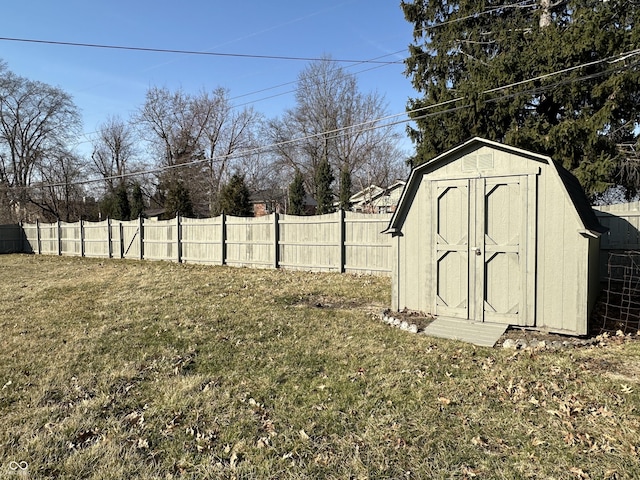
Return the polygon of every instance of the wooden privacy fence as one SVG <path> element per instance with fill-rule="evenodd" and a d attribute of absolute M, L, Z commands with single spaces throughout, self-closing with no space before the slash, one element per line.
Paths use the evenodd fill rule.
<path fill-rule="evenodd" d="M 632 202 L 612 205 L 594 207 L 595 212 L 601 224 L 610 230 L 601 237 L 601 250 L 634 250 L 640 248 L 640 202 Z"/>
<path fill-rule="evenodd" d="M 601 278 L 606 277 L 608 267 L 609 255 L 613 253 L 634 250 L 640 250 L 640 201 L 618 204 L 594 207 L 596 215 L 601 224 L 610 230 L 602 235 L 600 243 L 600 274 Z"/>
<path fill-rule="evenodd" d="M 389 214 L 366 214 L 340 211 L 332 214 L 317 216 L 297 216 L 277 214 L 253 218 L 236 217 L 223 215 L 211 218 L 195 219 L 178 217 L 172 220 L 162 221 L 150 220 L 86 222 L 44 224 L 40 223 L 11 226 L 16 245 L 20 244 L 22 248 L 13 250 L 28 253 L 111 258 L 142 259 L 264 268 L 284 268 L 317 271 L 330 271 L 387 275 L 391 275 L 391 236 L 380 233 L 387 227 L 390 218 Z"/>

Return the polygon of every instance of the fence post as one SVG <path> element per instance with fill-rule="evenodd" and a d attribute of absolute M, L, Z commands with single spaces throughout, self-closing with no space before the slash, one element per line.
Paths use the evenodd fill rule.
<path fill-rule="evenodd" d="M 220 216 L 221 220 L 221 246 L 220 244 L 221 250 L 221 265 L 225 265 L 226 263 L 226 216 L 223 211 Z"/>
<path fill-rule="evenodd" d="M 108 243 L 107 248 L 108 254 L 108 258 L 113 258 L 112 237 L 112 225 L 111 220 L 108 216 L 107 219 L 107 241 Z"/>
<path fill-rule="evenodd" d="M 62 231 L 61 222 L 59 218 L 58 217 L 57 223 L 57 227 L 56 232 L 57 230 L 58 250 L 58 255 L 61 256 L 62 254 L 62 240 L 61 236 Z"/>
<path fill-rule="evenodd" d="M 120 220 L 119 225 L 120 246 L 120 257 L 122 260 L 125 256 L 124 241 L 124 227 L 122 222 Z"/>
<path fill-rule="evenodd" d="M 39 220 L 36 220 L 36 227 L 37 247 L 37 254 L 40 255 L 42 254 L 41 239 L 40 223 Z"/>
<path fill-rule="evenodd" d="M 176 212 L 176 234 L 177 256 L 177 262 L 180 263 L 182 262 L 182 241 L 181 222 L 181 218 L 179 212 Z"/>
<path fill-rule="evenodd" d="M 139 259 L 142 260 L 144 259 L 144 235 L 143 231 L 144 227 L 144 220 L 142 216 L 140 216 L 138 220 L 139 224 L 139 225 L 138 229 L 140 238 L 140 248 Z"/>
<path fill-rule="evenodd" d="M 81 257 L 85 257 L 85 248 L 84 221 L 81 217 L 80 222 L 80 251 Z"/>
<path fill-rule="evenodd" d="M 276 212 L 274 212 L 273 233 L 273 268 L 278 270 L 279 266 L 280 257 L 279 248 L 279 214 Z"/>
<path fill-rule="evenodd" d="M 344 273 L 346 268 L 346 256 L 345 237 L 346 233 L 345 222 L 345 212 L 342 208 L 339 211 L 339 263 L 339 273 Z"/>

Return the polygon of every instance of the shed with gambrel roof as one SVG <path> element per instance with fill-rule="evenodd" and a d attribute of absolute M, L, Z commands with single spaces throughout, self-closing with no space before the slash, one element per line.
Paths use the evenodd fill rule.
<path fill-rule="evenodd" d="M 394 238 L 392 306 L 395 311 L 407 309 L 430 313 L 438 317 L 457 319 L 476 325 L 485 323 L 520 326 L 577 335 L 588 333 L 588 320 L 599 290 L 598 266 L 599 236 L 606 230 L 599 223 L 584 192 L 575 177 L 549 157 L 480 138 L 474 138 L 413 169 L 387 230 Z"/>

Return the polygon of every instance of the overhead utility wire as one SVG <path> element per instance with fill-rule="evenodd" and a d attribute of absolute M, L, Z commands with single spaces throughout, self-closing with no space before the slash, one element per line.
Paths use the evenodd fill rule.
<path fill-rule="evenodd" d="M 300 61 L 322 61 L 324 58 L 314 57 L 307 57 L 285 56 L 231 53 L 169 49 L 128 46 L 72 42 L 32 39 L 5 37 L 0 37 L 0 41 L 8 41 L 30 43 L 53 45 L 108 49 L 148 52 L 182 54 L 209 56 L 243 58 L 279 60 Z M 390 64 L 397 64 L 402 62 L 387 62 L 371 60 L 336 59 L 332 60 L 339 63 L 367 63 Z"/>
<path fill-rule="evenodd" d="M 232 53 L 204 51 L 144 47 L 76 42 L 10 37 L 0 37 L 0 41 L 5 41 L 52 45 L 119 50 L 190 55 L 243 58 L 296 61 L 322 61 L 324 58 L 314 57 L 305 57 Z M 528 7 L 531 0 L 526 0 L 513 4 L 498 6 L 483 12 L 477 12 L 467 16 L 439 23 L 425 28 L 425 30 L 475 17 L 482 15 L 492 13 L 507 8 Z M 334 59 L 335 62 L 342 63 L 363 63 L 396 64 L 402 63 L 401 61 L 389 62 L 370 60 Z"/>
<path fill-rule="evenodd" d="M 517 3 L 498 6 L 491 9 L 469 15 L 459 18 L 438 23 L 424 28 L 424 30 L 429 30 L 460 21 L 495 12 L 507 8 L 527 8 L 532 6 L 536 6 L 535 0 L 524 0 Z M 349 65 L 345 68 L 353 67 L 365 63 L 377 63 L 378 65 L 353 74 L 358 74 L 391 65 L 396 65 L 404 62 L 401 61 L 391 62 L 378 62 L 379 59 L 399 54 L 407 51 L 403 49 L 391 53 L 376 57 L 372 59 L 353 61 L 353 65 Z M 297 83 L 297 80 L 288 82 L 239 95 L 229 98 L 232 100 L 253 95 Z M 262 101 L 267 100 L 295 92 L 297 90 L 287 90 L 289 91 L 283 92 L 233 106 L 233 108 L 249 105 Z M 50 43 L 45 41 L 4 38 L 0 37 L 0 40 L 30 41 L 42 43 Z M 82 133 L 86 136 L 100 132 L 98 131 Z M 176 53 L 191 53 L 188 51 L 171 50 Z M 64 42 L 50 42 L 56 44 L 68 45 Z M 92 140 L 87 140 L 76 143 L 78 144 L 87 143 Z M 128 49 L 128 47 L 116 47 L 120 49 Z M 426 55 L 428 53 L 423 53 L 418 56 Z"/>
<path fill-rule="evenodd" d="M 475 12 L 465 16 L 451 19 L 430 25 L 425 26 L 418 29 L 414 29 L 414 35 L 417 30 L 421 33 L 430 30 L 453 23 L 455 23 L 475 18 L 482 15 L 489 14 L 505 9 L 512 8 L 530 8 L 538 6 L 535 0 L 524 0 L 520 2 L 498 6 L 492 8 L 481 12 Z"/>
<path fill-rule="evenodd" d="M 240 152 L 204 159 L 129 173 L 74 182 L 37 185 L 43 188 L 51 188 L 69 185 L 79 185 L 135 176 L 156 173 L 222 159 L 254 154 L 272 148 L 284 146 L 317 137 L 329 135 L 340 136 L 350 130 L 358 129 L 356 133 L 392 126 L 459 110 L 470 107 L 471 105 L 462 105 L 430 113 L 426 113 L 420 116 L 386 123 L 382 125 L 377 125 L 379 122 L 410 113 L 415 113 L 451 104 L 465 99 L 465 97 L 458 97 L 446 101 L 401 113 L 378 118 L 357 124 L 292 139 L 267 145 L 244 150 Z M 616 63 L 620 60 L 629 58 L 640 54 L 640 49 L 637 49 L 594 62 L 583 64 L 547 74 L 481 92 L 481 95 L 507 89 L 528 82 L 532 82 L 543 78 L 547 78 L 598 63 Z M 539 93 L 563 84 L 573 83 L 597 77 L 611 72 L 620 70 L 626 67 L 618 67 L 596 74 L 591 74 L 573 79 L 569 79 L 550 85 L 536 88 L 521 92 L 516 92 L 498 97 L 484 100 L 484 103 L 494 102 L 503 99 L 512 98 L 519 95 L 531 93 Z"/>
<path fill-rule="evenodd" d="M 425 30 L 434 29 L 449 24 L 487 14 L 493 13 L 502 9 L 509 8 L 526 8 L 536 6 L 535 0 L 524 0 L 517 3 L 498 6 L 491 9 L 469 15 L 463 17 L 442 22 L 426 27 Z M 378 60 L 390 56 L 406 53 L 405 49 L 397 51 L 367 60 L 362 61 L 358 61 L 353 64 L 346 67 L 347 68 L 353 67 L 365 63 L 381 63 L 381 65 L 376 66 L 354 73 L 357 74 L 362 73 L 386 66 L 403 63 L 401 62 L 375 62 Z M 231 100 L 244 97 L 289 85 L 296 84 L 296 80 L 274 86 L 232 97 Z M 295 92 L 295 90 L 291 90 L 286 92 L 281 93 L 235 106 L 243 106 L 260 101 Z M 427 55 L 427 52 L 417 55 L 420 56 Z"/>
<path fill-rule="evenodd" d="M 287 95 L 293 93 L 294 93 L 298 90 L 296 89 L 278 93 L 265 97 L 243 103 L 233 105 L 232 109 L 233 108 L 238 108 L 244 106 L 251 105 L 264 100 L 267 100 L 281 96 Z M 377 65 L 351 74 L 355 75 L 377 69 L 382 68 L 389 66 L 388 63 L 384 65 Z M 292 81 L 277 86 L 266 88 L 260 91 L 262 92 L 297 83 L 297 81 Z M 242 97 L 251 95 L 254 93 L 250 93 L 238 96 L 229 98 L 231 100 Z"/>
<path fill-rule="evenodd" d="M 297 84 L 299 80 L 293 80 L 288 82 L 282 83 L 274 86 L 262 88 L 262 89 L 234 96 L 229 99 L 232 100 L 241 98 L 287 86 Z M 348 68 L 355 67 L 364 63 L 372 63 L 377 60 L 402 53 L 406 53 L 405 49 L 390 53 L 367 60 L 362 61 L 358 61 L 350 65 L 345 66 L 344 68 Z M 401 63 L 399 62 L 381 62 L 377 65 L 358 72 L 352 73 L 352 75 L 356 75 L 362 73 L 372 70 Z M 246 105 L 250 103 L 255 103 L 264 99 L 268 99 L 285 94 L 294 92 L 297 90 L 290 90 L 290 91 L 260 99 L 240 105 L 236 105 L 234 107 Z M 330 70 L 330 72 L 336 70 L 343 67 L 337 67 L 336 69 Z M 334 59 L 328 58 L 324 60 L 332 61 Z M 321 77 L 320 73 L 315 77 Z"/>
<path fill-rule="evenodd" d="M 277 85 L 246 93 L 234 96 L 229 98 L 230 101 L 275 89 L 298 83 L 298 80 L 294 80 Z M 254 104 L 263 101 L 297 92 L 295 88 L 294 90 L 289 90 L 239 104 L 235 104 L 230 107 L 233 109 Z M 360 61 L 344 67 L 345 68 L 355 67 L 364 63 L 371 63 L 370 60 L 376 60 L 390 56 L 396 55 L 405 51 L 406 50 L 401 50 L 376 57 L 367 61 Z M 352 75 L 356 75 L 388 66 L 394 64 L 392 61 L 387 63 L 380 64 L 352 73 Z M 90 135 L 100 133 L 100 131 L 93 131 L 91 132 L 84 132 L 79 135 L 84 136 L 88 139 L 86 140 L 75 142 L 74 145 L 78 145 L 91 142 Z M 315 76 L 319 77 L 320 75 Z"/>
<path fill-rule="evenodd" d="M 616 63 L 627 59 L 633 56 L 640 54 L 640 48 L 603 59 L 571 67 L 535 77 L 494 88 L 486 90 L 480 93 L 482 95 L 493 93 L 536 81 L 541 80 L 587 67 L 603 63 Z M 405 112 L 408 114 L 419 112 L 423 110 L 445 105 L 463 100 L 466 97 L 457 97 L 440 103 L 419 108 Z M 498 100 L 511 97 L 508 95 L 503 97 L 499 97 L 492 100 Z M 580 78 L 582 80 L 590 78 L 590 76 L 585 76 Z M 393 116 L 398 116 L 403 114 L 397 114 Z M 593 76 L 599 76 L 598 74 L 594 74 Z M 549 87 L 540 87 L 544 89 Z M 520 94 L 525 92 L 517 92 Z M 411 120 L 419 118 L 417 117 Z"/>

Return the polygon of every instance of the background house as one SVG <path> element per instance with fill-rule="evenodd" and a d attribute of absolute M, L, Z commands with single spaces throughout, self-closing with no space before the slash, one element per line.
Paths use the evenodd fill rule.
<path fill-rule="evenodd" d="M 397 180 L 386 188 L 383 188 L 376 185 L 371 185 L 360 191 L 350 197 L 351 211 L 362 213 L 393 213 L 395 210 L 406 182 L 401 180 Z"/>
<path fill-rule="evenodd" d="M 258 217 L 277 213 L 286 214 L 288 207 L 288 196 L 286 190 L 271 189 L 254 193 L 251 197 L 251 202 L 253 206 L 254 217 Z M 307 194 L 305 198 L 305 215 L 314 215 L 317 207 L 317 203 L 314 198 Z"/>

